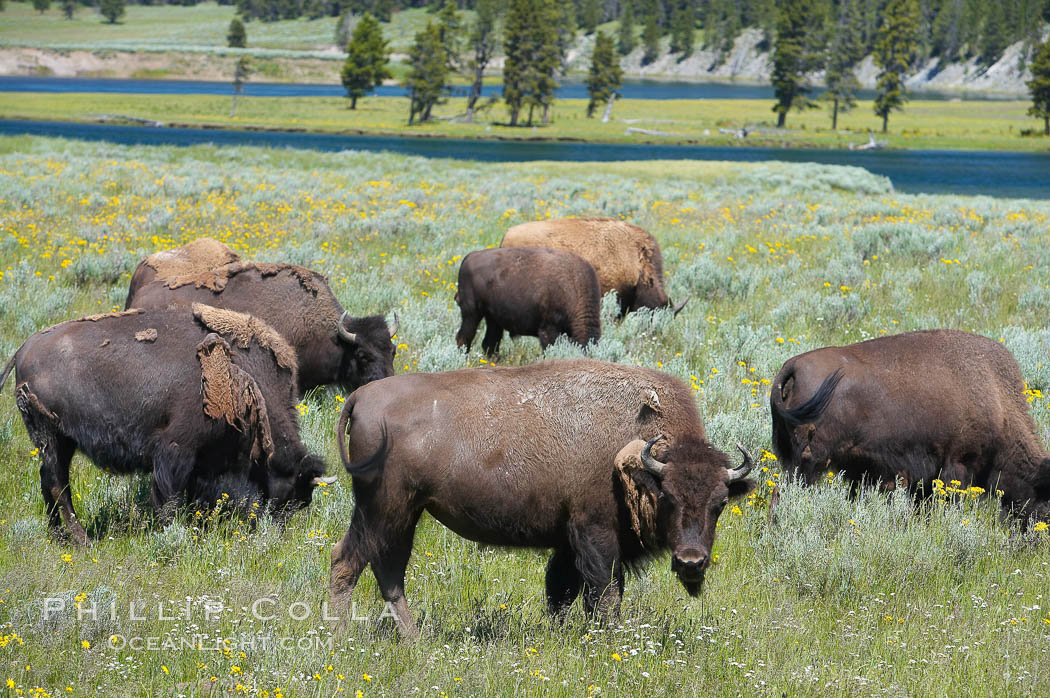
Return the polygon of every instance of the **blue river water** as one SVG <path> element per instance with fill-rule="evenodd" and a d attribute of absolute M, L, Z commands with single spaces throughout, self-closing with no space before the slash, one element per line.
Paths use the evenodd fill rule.
<path fill-rule="evenodd" d="M 0 76 L 0 92 L 80 92 L 154 94 L 231 94 L 231 82 L 140 79 Z M 626 80 L 619 92 L 622 98 L 658 100 L 677 99 L 773 99 L 773 87 L 766 85 L 645 80 Z M 248 81 L 244 86 L 243 95 L 255 97 L 345 97 L 345 91 L 339 83 L 324 84 L 273 83 Z M 923 91 L 911 93 L 914 99 L 946 100 L 951 99 L 1019 99 L 1015 96 L 956 92 Z M 586 88 L 582 83 L 568 81 L 556 90 L 556 98 L 588 98 Z M 407 90 L 397 85 L 383 85 L 374 92 L 375 96 L 407 96 Z M 493 84 L 483 86 L 483 96 L 499 96 L 502 86 Z M 463 85 L 452 89 L 453 96 L 466 96 L 469 89 Z M 875 93 L 871 90 L 860 90 L 860 99 L 871 99 Z"/>
<path fill-rule="evenodd" d="M 810 162 L 858 166 L 890 178 L 896 190 L 911 193 L 944 193 L 1042 199 L 1050 198 L 1050 153 L 928 150 L 879 150 L 861 151 L 752 147 L 487 140 L 477 140 L 259 131 L 245 131 L 90 124 L 52 121 L 0 120 L 0 135 L 28 134 L 130 144 L 183 146 L 205 144 L 272 147 L 337 151 L 343 150 L 382 151 L 429 157 L 511 162 L 542 160 L 584 162 L 588 161 L 673 160 L 766 161 Z"/>

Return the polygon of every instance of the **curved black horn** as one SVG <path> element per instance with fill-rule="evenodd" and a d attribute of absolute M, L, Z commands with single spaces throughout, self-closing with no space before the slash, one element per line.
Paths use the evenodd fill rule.
<path fill-rule="evenodd" d="M 338 325 L 338 331 L 340 336 L 346 341 L 350 343 L 357 343 L 357 338 L 356 334 L 348 331 L 345 324 L 346 319 L 349 315 L 348 311 L 344 311 L 340 318 Z"/>
<path fill-rule="evenodd" d="M 748 475 L 752 469 L 754 464 L 751 454 L 738 442 L 737 447 L 743 455 L 743 461 L 741 465 L 734 469 L 726 468 L 729 479 L 729 483 L 742 479 Z"/>
<path fill-rule="evenodd" d="M 397 334 L 399 327 L 399 319 L 397 314 L 395 311 L 394 316 L 394 322 L 392 326 L 388 328 L 390 337 L 393 338 Z"/>
<path fill-rule="evenodd" d="M 650 472 L 657 476 L 662 476 L 667 466 L 666 464 L 656 460 L 651 453 L 651 449 L 655 442 L 664 438 L 661 433 L 648 441 L 642 451 L 640 456 L 643 466 Z"/>
<path fill-rule="evenodd" d="M 673 316 L 677 316 L 677 315 L 685 306 L 691 298 L 691 296 L 687 296 L 681 303 L 673 307 Z"/>

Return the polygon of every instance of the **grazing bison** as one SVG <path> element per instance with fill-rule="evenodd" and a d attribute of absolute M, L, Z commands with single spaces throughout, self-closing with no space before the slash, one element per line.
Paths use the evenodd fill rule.
<path fill-rule="evenodd" d="M 195 304 L 192 309 L 135 310 L 81 318 L 33 334 L 18 350 L 0 377 L 0 387 L 14 366 L 16 404 L 41 458 L 41 486 L 51 527 L 60 530 L 63 518 L 75 542 L 85 545 L 89 540 L 75 513 L 70 492 L 69 465 L 76 448 L 102 468 L 115 473 L 152 472 L 152 506 L 165 517 L 182 497 L 208 504 L 225 487 L 234 488 L 234 498 L 268 500 L 275 510 L 292 511 L 310 503 L 314 486 L 324 480 L 324 461 L 308 452 L 299 439 L 295 406 L 296 354 L 273 329 L 249 315 Z"/>
<path fill-rule="evenodd" d="M 206 236 L 181 247 L 156 252 L 143 260 L 138 266 L 132 276 L 128 297 L 128 302 L 140 288 L 155 280 L 172 281 L 184 277 L 193 278 L 214 268 L 239 261 L 240 257 L 224 244 Z M 130 304 L 126 303 L 126 308 L 131 308 Z"/>
<path fill-rule="evenodd" d="M 755 484 L 746 477 L 753 464 L 745 450 L 743 465 L 733 469 L 727 456 L 706 442 L 703 425 L 689 389 L 678 380 L 652 370 L 578 358 L 524 366 L 467 369 L 446 373 L 401 375 L 361 387 L 346 401 L 337 429 L 341 457 L 354 482 L 355 508 L 348 533 L 332 550 L 331 593 L 335 608 L 347 607 L 356 581 L 366 565 L 370 564 L 384 599 L 393 605 L 399 630 L 411 636 L 417 632 L 404 598 L 404 577 L 417 521 L 424 510 L 462 536 L 485 544 L 553 548 L 545 578 L 549 612 L 561 616 L 581 592 L 587 612 L 617 613 L 626 569 L 670 549 L 673 569 L 690 596 L 699 594 L 710 559 L 716 521 L 730 497 L 746 494 Z"/>
<path fill-rule="evenodd" d="M 486 331 L 482 344 L 486 353 L 491 356 L 497 353 L 504 329 L 514 335 L 538 336 L 542 349 L 548 348 L 561 333 L 583 346 L 600 338 L 600 292 L 596 272 L 584 259 L 572 253 L 557 250 L 532 248 L 478 250 L 469 254 L 461 262 L 455 299 L 460 306 L 462 321 L 456 336 L 457 345 L 470 349 L 481 318 L 486 320 Z"/>
<path fill-rule="evenodd" d="M 197 302 L 253 314 L 271 325 L 295 348 L 299 359 L 298 388 L 300 394 L 318 385 L 337 384 L 348 393 L 367 382 L 393 375 L 394 348 L 391 339 L 397 327 L 388 328 L 382 316 L 350 318 L 333 294 L 323 276 L 303 267 L 279 263 L 236 262 L 193 275 L 152 282 L 130 294 L 126 305 L 136 308 L 163 308 L 175 303 L 187 304 Z"/>
<path fill-rule="evenodd" d="M 929 493 L 933 478 L 1002 491 L 1004 505 L 1044 504 L 1050 497 L 1050 459 L 1038 441 L 1023 391 L 1026 387 L 1014 358 L 1000 343 L 978 335 L 952 330 L 928 330 L 878 338 L 852 345 L 817 349 L 789 359 L 774 379 L 771 396 L 773 450 L 785 468 L 812 483 L 829 469 L 842 470 L 847 478 L 857 483 L 864 477 L 891 485 L 899 479 Z"/>
<path fill-rule="evenodd" d="M 673 307 L 664 289 L 662 256 L 659 245 L 653 236 L 641 227 L 613 218 L 582 218 L 535 221 L 517 225 L 508 230 L 500 247 L 535 247 L 565 250 L 579 255 L 593 266 L 597 274 L 602 294 L 615 290 L 619 299 L 621 316 L 643 307 L 652 309 L 670 307 L 677 315 L 689 299 Z"/>

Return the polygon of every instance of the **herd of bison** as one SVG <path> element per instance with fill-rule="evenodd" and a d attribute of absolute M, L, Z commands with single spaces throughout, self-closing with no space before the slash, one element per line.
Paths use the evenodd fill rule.
<path fill-rule="evenodd" d="M 454 532 L 484 544 L 553 548 L 545 579 L 549 612 L 561 617 L 580 595 L 588 614 L 616 614 L 627 568 L 669 550 L 673 570 L 689 595 L 699 594 L 708 568 L 717 520 L 729 501 L 753 490 L 752 458 L 742 445 L 740 465 L 709 443 L 689 386 L 659 371 L 587 359 L 551 360 L 520 367 L 485 366 L 441 373 L 394 375 L 394 327 L 381 316 L 350 318 L 320 274 L 292 264 L 247 262 L 216 240 L 206 238 L 146 257 L 133 274 L 125 311 L 83 317 L 45 329 L 28 338 L 3 369 L 0 388 L 14 368 L 16 405 L 41 459 L 41 488 L 51 528 L 84 545 L 90 540 L 72 505 L 69 464 L 77 448 L 107 471 L 152 473 L 152 504 L 162 521 L 187 502 L 205 506 L 227 494 L 234 502 L 263 502 L 280 518 L 310 504 L 314 487 L 336 480 L 299 439 L 296 403 L 312 387 L 334 385 L 348 394 L 336 429 L 340 456 L 352 480 L 355 505 L 349 530 L 332 551 L 330 591 L 335 607 L 346 607 L 361 572 L 369 564 L 403 634 L 417 634 L 403 592 L 415 526 L 424 509 Z M 997 493 L 1005 511 L 1027 524 L 1050 515 L 1050 458 L 1036 435 L 1017 362 L 1000 343 L 959 330 L 926 330 L 811 351 L 789 359 L 772 382 L 770 398 L 773 450 L 785 470 L 811 484 L 832 469 L 849 479 L 931 493 L 934 479 Z M 494 356 L 503 334 L 537 336 L 545 349 L 563 334 L 585 347 L 601 337 L 601 295 L 616 292 L 622 314 L 641 308 L 680 310 L 665 294 L 660 246 L 646 230 L 619 220 L 594 218 L 530 222 L 509 229 L 500 248 L 475 251 L 462 260 L 456 297 L 463 318 L 456 342 L 469 350 L 481 319 L 487 323 L 482 348 Z"/>

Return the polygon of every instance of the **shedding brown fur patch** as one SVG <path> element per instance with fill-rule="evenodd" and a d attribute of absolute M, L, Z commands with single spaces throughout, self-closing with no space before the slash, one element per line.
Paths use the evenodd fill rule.
<path fill-rule="evenodd" d="M 156 271 L 156 280 L 167 280 L 177 277 L 190 277 L 204 273 L 214 268 L 239 261 L 241 257 L 224 244 L 214 239 L 205 237 L 178 248 L 161 251 L 147 257 L 143 262 Z"/>
<path fill-rule="evenodd" d="M 635 480 L 634 474 L 645 469 L 640 457 L 646 442 L 641 440 L 634 440 L 618 452 L 614 460 L 616 469 L 623 489 L 625 502 L 630 519 L 631 528 L 646 549 L 655 549 L 659 547 L 656 537 L 657 529 L 657 494 Z"/>
<path fill-rule="evenodd" d="M 88 315 L 75 320 L 73 321 L 89 321 L 93 322 L 109 318 L 114 318 L 135 315 L 145 312 L 140 309 L 128 309 L 130 310 L 117 311 L 98 314 Z"/>
<path fill-rule="evenodd" d="M 274 356 L 279 366 L 294 374 L 297 370 L 297 356 L 294 348 L 288 344 L 278 332 L 262 320 L 249 314 L 210 306 L 194 302 L 192 309 L 195 318 L 212 331 L 229 338 L 241 348 L 248 348 L 252 341 L 269 350 Z"/>
<path fill-rule="evenodd" d="M 246 372 L 232 362 L 230 345 L 218 334 L 211 333 L 196 347 L 202 373 L 201 390 L 204 412 L 208 417 L 224 420 L 243 434 L 250 448 L 250 458 L 255 461 L 268 461 L 275 451 L 265 402 L 254 379 Z"/>
<path fill-rule="evenodd" d="M 147 329 L 136 333 L 134 338 L 138 341 L 151 342 L 155 342 L 159 335 L 157 330 L 154 328 L 147 328 Z"/>
<path fill-rule="evenodd" d="M 247 271 L 257 271 L 263 277 L 273 276 L 285 271 L 294 276 L 305 289 L 316 295 L 323 291 L 324 283 L 317 274 L 306 268 L 286 263 L 264 263 L 245 261 L 240 261 L 203 270 L 162 279 L 158 275 L 158 280 L 162 280 L 168 288 L 173 289 L 192 284 L 196 288 L 205 288 L 220 294 L 225 288 L 230 278 Z"/>

